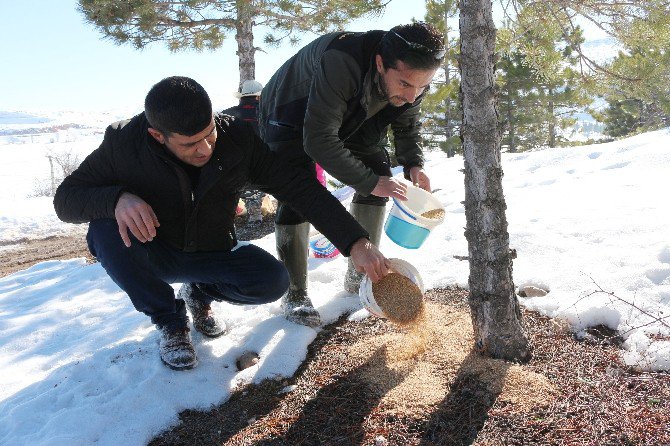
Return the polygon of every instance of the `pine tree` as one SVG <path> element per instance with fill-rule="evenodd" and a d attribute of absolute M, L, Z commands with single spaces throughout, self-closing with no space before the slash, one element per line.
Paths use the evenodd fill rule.
<path fill-rule="evenodd" d="M 605 112 L 605 134 L 614 137 L 618 137 L 625 136 L 638 130 L 642 125 L 640 118 L 642 111 L 642 101 L 635 99 L 629 99 L 625 100 L 617 100 L 610 102 Z"/>
<path fill-rule="evenodd" d="M 583 43 L 581 28 L 572 29 L 567 34 L 557 22 L 543 20 L 538 14 L 544 10 L 535 8 L 526 8 L 518 12 L 515 22 L 508 22 L 507 27 L 502 30 L 498 44 L 501 54 L 499 86 L 503 97 L 504 112 L 501 118 L 505 126 L 503 145 L 508 146 L 510 151 L 525 150 L 537 147 L 556 147 L 562 140 L 560 132 L 575 123 L 573 115 L 590 104 L 592 93 L 588 90 L 592 82 L 591 76 L 579 74 L 579 55 L 573 48 L 574 42 Z M 534 27 L 521 29 L 527 23 L 532 23 Z M 543 24 L 539 29 L 537 23 Z"/>
<path fill-rule="evenodd" d="M 514 33 L 506 37 L 508 41 L 523 42 L 520 50 L 534 66 L 541 65 L 544 57 L 543 46 L 535 44 L 532 39 L 524 45 L 525 35 L 543 36 L 558 31 L 574 61 L 569 64 L 573 72 L 572 77 L 582 79 L 577 85 L 587 88 L 605 97 L 612 106 L 612 114 L 619 114 L 622 110 L 615 110 L 623 105 L 627 114 L 634 111 L 632 105 L 639 101 L 641 105 L 639 112 L 640 128 L 649 129 L 670 125 L 668 97 L 668 57 L 667 49 L 670 45 L 670 4 L 665 0 L 632 0 L 624 2 L 613 0 L 592 1 L 588 0 L 551 0 L 540 2 L 529 0 L 513 0 L 510 4 L 514 6 Z M 577 21 L 580 17 L 597 26 L 625 49 L 612 63 L 598 62 L 589 57 L 582 48 L 584 40 Z M 555 70 L 540 70 L 544 73 L 551 73 Z"/>
<path fill-rule="evenodd" d="M 255 78 L 255 53 L 258 48 L 254 44 L 254 30 L 258 27 L 265 27 L 271 31 L 265 35 L 264 42 L 269 45 L 275 45 L 286 39 L 297 44 L 296 33 L 306 31 L 322 33 L 341 28 L 350 20 L 369 14 L 379 14 L 387 3 L 382 0 L 177 0 L 173 1 L 157 0 L 79 0 L 78 5 L 86 20 L 117 44 L 129 43 L 139 49 L 152 42 L 164 41 L 172 52 L 185 49 L 214 49 L 221 46 L 227 34 L 233 34 L 237 42 L 237 52 L 239 63 L 240 82 Z"/>
<path fill-rule="evenodd" d="M 607 68 L 615 74 L 612 81 L 604 85 L 602 89 L 603 95 L 608 102 L 608 107 L 605 112 L 606 134 L 615 137 L 624 136 L 633 132 L 658 129 L 670 125 L 670 53 L 667 48 L 670 44 L 670 14 L 666 13 L 656 13 L 648 16 L 643 20 L 635 20 L 630 23 L 623 49 Z"/>
<path fill-rule="evenodd" d="M 528 338 L 525 334 L 512 278 L 512 261 L 514 254 L 510 251 L 502 183 L 501 153 L 501 137 L 494 83 L 495 40 L 496 30 L 492 16 L 492 3 L 488 0 L 460 0 L 460 58 L 463 119 L 461 130 L 464 151 L 466 234 L 470 267 L 469 285 L 470 289 L 469 300 L 472 315 L 476 346 L 484 355 L 515 360 L 524 360 L 530 358 L 531 350 Z M 591 19 L 621 38 L 626 34 L 625 26 L 635 22 L 636 18 L 659 12 L 669 16 L 667 2 L 659 0 L 622 2 L 603 0 L 595 2 L 590 0 L 551 0 L 544 2 L 514 0 L 501 3 L 515 5 L 517 13 L 524 7 L 545 9 L 518 28 L 522 33 L 532 29 L 540 36 L 549 23 L 554 23 L 569 47 L 578 54 L 580 65 L 586 69 L 581 74 L 590 69 L 610 74 L 606 68 L 589 59 L 581 50 L 580 33 L 571 33 L 578 28 L 573 19 L 578 15 Z M 539 63 L 543 60 L 541 51 L 535 58 Z M 533 51 L 521 51 L 526 57 Z"/>
<path fill-rule="evenodd" d="M 499 126 L 495 95 L 494 60 L 496 29 L 493 22 L 491 2 L 487 0 L 460 0 L 461 90 L 464 114 L 461 131 L 464 151 L 466 235 L 470 267 L 469 286 L 470 290 L 469 299 L 472 317 L 476 347 L 484 355 L 516 361 L 529 359 L 531 354 L 530 343 L 524 329 L 512 278 L 512 264 L 513 254 L 510 250 L 505 211 L 506 206 L 502 188 L 502 175 Z"/>
<path fill-rule="evenodd" d="M 462 113 L 459 96 L 460 83 L 458 69 L 456 65 L 458 46 L 458 41 L 451 23 L 456 21 L 458 9 L 456 0 L 427 0 L 425 21 L 430 23 L 444 34 L 447 51 L 441 71 L 422 103 L 422 111 L 425 118 L 423 125 L 423 135 L 427 146 L 437 146 L 450 157 L 461 152 L 461 143 L 458 135 L 460 127 Z"/>
<path fill-rule="evenodd" d="M 504 54 L 497 65 L 498 71 L 497 81 L 498 85 L 498 98 L 502 135 L 502 146 L 507 147 L 507 151 L 512 153 L 524 150 L 540 144 L 542 128 L 551 118 L 541 99 L 541 94 L 539 82 L 540 77 L 536 70 L 529 66 L 525 61 L 525 56 L 518 52 L 513 54 Z"/>

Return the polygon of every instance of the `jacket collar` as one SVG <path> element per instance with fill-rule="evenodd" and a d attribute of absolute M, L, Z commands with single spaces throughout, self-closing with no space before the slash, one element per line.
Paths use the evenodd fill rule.
<path fill-rule="evenodd" d="M 378 51 L 373 51 L 370 62 L 368 70 L 363 80 L 363 93 L 361 97 L 360 103 L 364 110 L 367 112 L 371 99 L 371 95 L 374 87 L 376 88 L 374 79 L 377 72 L 376 67 L 376 62 L 375 57 Z"/>

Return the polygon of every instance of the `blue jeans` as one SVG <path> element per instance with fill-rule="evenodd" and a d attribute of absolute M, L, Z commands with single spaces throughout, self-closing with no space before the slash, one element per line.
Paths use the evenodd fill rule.
<path fill-rule="evenodd" d="M 257 305 L 277 301 L 287 290 L 289 285 L 288 274 L 283 264 L 267 252 L 253 245 L 246 245 L 232 251 L 184 252 L 174 248 L 157 237 L 151 242 L 141 243 L 131 235 L 131 248 L 126 247 L 120 237 L 116 219 L 98 219 L 90 222 L 87 237 L 88 247 L 115 283 L 128 294 L 135 308 L 149 316 L 154 324 L 172 329 L 185 328 L 188 324 L 184 300 L 176 298 L 171 283 L 191 283 L 202 292 L 197 294 L 198 299 L 208 304 L 213 300 L 241 304 Z"/>

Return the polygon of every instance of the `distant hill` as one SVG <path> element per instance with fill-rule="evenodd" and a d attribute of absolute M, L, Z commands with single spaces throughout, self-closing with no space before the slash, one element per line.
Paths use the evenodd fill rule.
<path fill-rule="evenodd" d="M 37 116 L 22 112 L 16 112 L 0 111 L 0 125 L 12 125 L 17 124 L 21 125 L 30 124 L 40 124 L 47 123 L 51 121 L 51 119 L 46 117 L 41 116 Z"/>
<path fill-rule="evenodd" d="M 586 55 L 588 57 L 600 64 L 609 62 L 617 56 L 619 51 L 623 50 L 620 44 L 618 44 L 614 38 L 610 37 L 604 38 L 585 41 L 582 45 L 582 49 Z"/>

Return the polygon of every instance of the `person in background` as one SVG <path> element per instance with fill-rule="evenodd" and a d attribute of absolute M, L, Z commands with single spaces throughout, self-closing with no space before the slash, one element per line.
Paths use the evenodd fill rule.
<path fill-rule="evenodd" d="M 245 80 L 236 94 L 239 99 L 239 104 L 224 110 L 220 113 L 233 116 L 249 123 L 258 135 L 258 108 L 260 95 L 263 85 L 259 82 L 255 80 Z M 263 219 L 262 210 L 262 204 L 265 194 L 261 191 L 249 188 L 245 188 L 241 196 L 244 201 L 247 213 L 247 221 L 252 224 L 261 223 Z"/>
<path fill-rule="evenodd" d="M 54 206 L 59 219 L 72 223 L 89 223 L 87 242 L 90 250 L 111 278 L 128 296 L 136 309 L 150 317 L 160 333 L 159 357 L 170 368 L 180 370 L 192 368 L 198 363 L 189 333 L 188 309 L 192 315 L 194 328 L 205 336 L 218 337 L 226 333 L 227 323 L 213 314 L 210 303 L 215 300 L 237 304 L 256 305 L 275 301 L 285 294 L 289 286 L 287 270 L 273 255 L 252 244 L 238 244 L 234 227 L 235 208 L 244 185 L 250 183 L 290 204 L 333 242 L 343 254 L 352 256 L 356 266 L 377 280 L 388 272 L 387 260 L 368 239 L 368 234 L 343 207 L 312 175 L 288 167 L 280 157 L 269 149 L 247 124 L 231 116 L 213 113 L 210 97 L 194 79 L 176 76 L 164 79 L 152 87 L 145 99 L 145 111 L 129 120 L 114 123 L 107 128 L 102 142 L 58 188 L 54 198 Z M 171 283 L 183 283 L 176 297 Z"/>
<path fill-rule="evenodd" d="M 262 90 L 259 111 L 259 131 L 264 141 L 296 170 L 305 170 L 315 174 L 314 162 L 318 164 L 337 180 L 354 188 L 356 192 L 349 211 L 368 232 L 372 243 L 379 244 L 385 208 L 388 197 L 406 200 L 406 184 L 392 177 L 385 140 L 389 126 L 393 133 L 397 160 L 403 166 L 405 178 L 422 188 L 430 191 L 430 180 L 423 167 L 420 131 L 419 108 L 425 93 L 445 55 L 444 36 L 431 25 L 419 22 L 395 27 L 389 31 L 335 32 L 318 38 L 300 50 L 280 67 Z M 284 305 L 285 309 L 299 308 L 305 325 L 318 325 L 321 317 L 313 307 L 307 291 L 307 253 L 309 226 L 302 214 L 289 203 L 280 202 L 275 219 L 277 250 L 289 272 L 290 286 Z M 344 289 L 350 293 L 357 293 L 362 277 L 351 262 L 345 275 Z"/>

